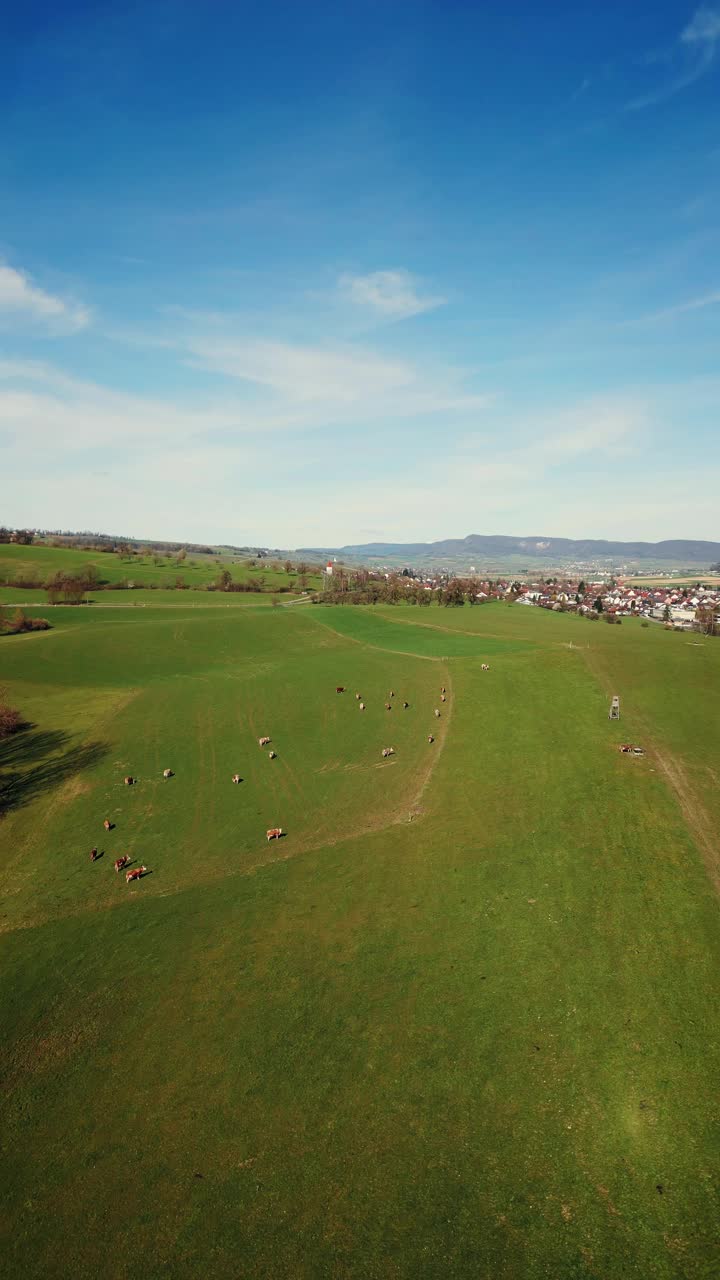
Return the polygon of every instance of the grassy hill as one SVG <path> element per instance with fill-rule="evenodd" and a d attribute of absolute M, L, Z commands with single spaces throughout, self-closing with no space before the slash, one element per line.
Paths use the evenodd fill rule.
<path fill-rule="evenodd" d="M 59 572 L 71 575 L 84 572 L 88 566 L 94 566 L 100 586 L 111 588 L 132 583 L 135 588 L 158 589 L 173 589 L 179 577 L 189 590 L 203 590 L 216 579 L 221 570 L 228 569 L 234 581 L 252 584 L 259 590 L 298 589 L 299 574 L 295 565 L 288 573 L 281 562 L 225 556 L 188 556 L 179 563 L 176 557 L 137 554 L 127 558 L 113 552 L 91 552 L 42 544 L 27 546 L 0 543 L 0 600 L 13 601 L 12 591 L 19 592 L 24 600 L 28 599 L 27 590 L 39 590 L 48 579 Z M 308 590 L 318 589 L 321 582 L 319 574 L 307 573 Z M 102 593 L 90 592 L 89 599 L 100 599 Z"/>
<path fill-rule="evenodd" d="M 226 608 L 179 604 L 118 610 L 53 609 L 53 631 L 0 640 L 0 682 L 34 726 L 0 744 L 2 880 L 2 1149 L 6 1218 L 0 1273 L 56 1276 L 459 1277 L 703 1278 L 717 1270 L 719 1019 L 718 826 L 720 822 L 720 644 L 629 623 L 616 627 L 501 605 L 473 609 Z M 124 852 L 153 873 L 129 888 L 111 865 Z M 625 739 L 643 742 L 647 756 L 628 760 L 615 749 Z M 609 693 L 620 693 L 623 720 L 607 720 Z M 266 732 L 278 754 L 272 762 L 256 742 Z M 264 830 L 278 823 L 288 835 L 268 845 Z"/>

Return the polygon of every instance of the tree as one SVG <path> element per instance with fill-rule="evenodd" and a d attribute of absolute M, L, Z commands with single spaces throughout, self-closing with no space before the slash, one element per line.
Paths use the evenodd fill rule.
<path fill-rule="evenodd" d="M 228 569 L 224 567 L 217 576 L 217 583 L 218 589 L 225 591 L 229 591 L 233 580 Z"/>
<path fill-rule="evenodd" d="M 664 608 L 662 617 L 665 622 L 671 621 L 671 612 L 670 608 L 667 603 Z"/>
<path fill-rule="evenodd" d="M 578 585 L 578 593 L 581 595 L 585 593 L 586 589 L 586 584 L 584 580 L 581 580 Z"/>
<path fill-rule="evenodd" d="M 289 575 L 292 571 L 293 567 L 291 562 L 285 559 L 284 566 L 285 573 Z"/>
<path fill-rule="evenodd" d="M 597 613 L 601 613 L 603 610 L 603 605 L 602 598 L 598 595 L 593 603 L 593 608 Z"/>
<path fill-rule="evenodd" d="M 5 738 L 18 731 L 23 725 L 23 719 L 19 711 L 11 707 L 3 701 L 0 701 L 0 739 Z"/>

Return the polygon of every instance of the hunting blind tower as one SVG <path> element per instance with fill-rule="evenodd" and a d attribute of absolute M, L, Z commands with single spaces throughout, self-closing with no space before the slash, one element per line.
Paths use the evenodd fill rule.
<path fill-rule="evenodd" d="M 609 718 L 612 720 L 620 720 L 620 701 L 618 695 L 613 696 L 609 712 Z"/>

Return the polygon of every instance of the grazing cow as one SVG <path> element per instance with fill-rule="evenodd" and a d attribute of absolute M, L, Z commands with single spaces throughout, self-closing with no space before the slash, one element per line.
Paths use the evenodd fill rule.
<path fill-rule="evenodd" d="M 135 880 L 139 880 L 147 870 L 145 865 L 131 869 L 126 872 L 126 884 L 128 884 Z"/>
<path fill-rule="evenodd" d="M 238 784 L 241 782 L 241 778 L 239 774 L 236 774 L 232 776 L 232 782 L 236 784 Z"/>
<path fill-rule="evenodd" d="M 481 670 L 484 671 L 489 671 L 490 669 L 489 665 L 485 663 L 481 663 Z"/>
<path fill-rule="evenodd" d="M 409 703 L 406 701 L 404 701 L 403 704 L 403 709 L 408 709 L 409 707 Z"/>
<path fill-rule="evenodd" d="M 444 686 L 442 686 L 440 692 L 441 690 L 441 694 L 447 693 L 446 692 L 446 687 Z"/>
<path fill-rule="evenodd" d="M 439 709 L 434 709 L 434 714 L 436 718 L 440 718 L 441 713 Z"/>
<path fill-rule="evenodd" d="M 446 702 L 446 695 L 444 694 L 441 695 L 441 700 L 443 703 Z"/>
<path fill-rule="evenodd" d="M 387 711 L 391 711 L 392 708 L 390 703 L 385 703 L 385 708 Z"/>
<path fill-rule="evenodd" d="M 131 776 L 126 776 L 124 779 L 124 784 L 129 786 L 134 784 L 134 778 Z"/>
<path fill-rule="evenodd" d="M 391 690 L 389 694 L 389 695 L 392 699 L 395 695 L 394 690 Z"/>
<path fill-rule="evenodd" d="M 163 772 L 163 777 L 166 779 L 170 778 L 175 775 L 173 775 L 173 771 L 170 769 L 165 769 Z"/>
<path fill-rule="evenodd" d="M 336 692 L 337 694 L 341 694 L 345 692 L 345 687 L 343 686 L 337 686 L 336 688 Z"/>
<path fill-rule="evenodd" d="M 276 827 L 267 830 L 266 834 L 268 842 L 273 839 L 277 839 L 283 835 L 283 831 L 282 828 Z"/>
<path fill-rule="evenodd" d="M 90 858 L 92 862 L 96 861 L 99 856 L 97 847 L 90 850 Z"/>
<path fill-rule="evenodd" d="M 259 737 L 258 742 L 260 747 L 263 747 L 271 742 L 271 738 L 268 736 L 264 736 L 260 738 Z"/>
<path fill-rule="evenodd" d="M 434 743 L 434 737 L 432 734 L 428 736 L 428 743 L 430 743 L 430 744 Z"/>
<path fill-rule="evenodd" d="M 365 710 L 365 706 L 364 702 L 360 702 L 359 704 L 359 708 L 362 712 L 363 711 Z"/>
<path fill-rule="evenodd" d="M 269 759 L 275 759 L 276 757 L 276 752 L 272 749 L 269 753 Z"/>
<path fill-rule="evenodd" d="M 129 855 L 123 855 L 115 861 L 114 866 L 116 873 L 118 873 L 125 868 L 130 861 Z"/>
<path fill-rule="evenodd" d="M 390 747 L 382 748 L 382 757 L 386 758 L 395 754 L 394 752 L 394 748 Z"/>
<path fill-rule="evenodd" d="M 361 696 L 360 694 L 356 692 L 355 697 L 356 700 L 361 700 Z"/>
<path fill-rule="evenodd" d="M 112 828 L 112 824 L 109 819 L 105 819 L 103 824 L 104 828 L 106 831 L 110 831 Z"/>

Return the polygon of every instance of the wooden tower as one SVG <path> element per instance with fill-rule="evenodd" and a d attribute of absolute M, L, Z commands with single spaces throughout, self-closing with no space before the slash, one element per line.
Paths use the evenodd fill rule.
<path fill-rule="evenodd" d="M 612 720 L 620 720 L 620 703 L 619 696 L 613 695 L 608 717 Z"/>

